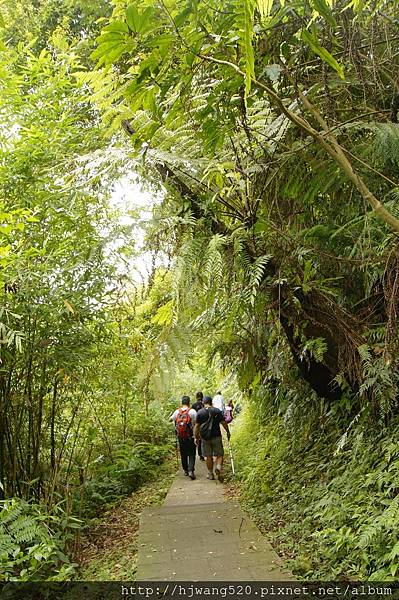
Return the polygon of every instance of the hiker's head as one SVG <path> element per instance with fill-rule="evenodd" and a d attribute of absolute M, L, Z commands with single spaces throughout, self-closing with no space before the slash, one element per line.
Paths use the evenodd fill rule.
<path fill-rule="evenodd" d="M 212 406 L 212 398 L 209 396 L 205 396 L 203 401 L 204 405 L 208 405 Z"/>
<path fill-rule="evenodd" d="M 187 396 L 182 396 L 181 403 L 184 406 L 189 406 L 190 404 L 190 398 Z"/>
<path fill-rule="evenodd" d="M 221 395 L 221 391 L 219 391 L 218 390 L 217 395 Z"/>
<path fill-rule="evenodd" d="M 197 401 L 201 401 L 202 402 L 204 397 L 202 391 L 197 391 L 196 394 L 196 399 Z"/>

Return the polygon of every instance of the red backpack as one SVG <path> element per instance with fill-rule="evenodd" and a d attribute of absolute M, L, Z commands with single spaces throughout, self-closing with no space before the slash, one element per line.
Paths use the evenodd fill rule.
<path fill-rule="evenodd" d="M 183 439 L 187 439 L 192 437 L 192 431 L 191 418 L 188 410 L 184 410 L 180 408 L 177 415 L 175 423 L 177 436 Z"/>

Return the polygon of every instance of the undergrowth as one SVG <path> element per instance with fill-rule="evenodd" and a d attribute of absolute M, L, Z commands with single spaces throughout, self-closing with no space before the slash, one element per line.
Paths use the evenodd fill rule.
<path fill-rule="evenodd" d="M 96 516 L 118 504 L 125 498 L 140 489 L 148 481 L 153 481 L 158 473 L 163 473 L 162 465 L 168 462 L 173 442 L 168 425 L 156 415 L 145 418 L 139 414 L 130 429 L 130 440 L 124 443 L 115 444 L 108 456 L 98 454 L 91 463 L 88 475 L 74 491 L 72 507 L 67 509 L 64 501 L 49 509 L 45 504 L 14 498 L 10 498 L 0 502 L 0 581 L 21 581 L 46 580 L 62 581 L 75 577 L 78 565 L 71 557 L 74 551 L 79 545 L 82 532 L 92 523 Z"/>
<path fill-rule="evenodd" d="M 243 502 L 297 577 L 309 579 L 366 579 L 383 581 L 394 580 L 399 571 L 399 418 L 387 428 L 378 429 L 375 424 L 371 430 L 365 421 L 358 424 L 341 450 L 342 432 L 334 421 L 327 427 L 319 427 L 307 440 L 302 431 L 294 431 L 288 420 L 276 415 L 260 419 L 256 405 L 247 407 L 239 428 L 233 437 L 238 473 L 242 481 L 242 496 Z"/>
<path fill-rule="evenodd" d="M 84 534 L 79 550 L 75 557 L 80 566 L 76 574 L 77 579 L 87 581 L 97 581 L 126 580 L 131 581 L 135 579 L 138 542 L 138 533 L 140 512 L 146 507 L 161 504 L 167 494 L 176 471 L 174 460 L 167 460 L 138 491 L 109 508 L 98 518 L 92 520 Z"/>
<path fill-rule="evenodd" d="M 81 522 L 74 518 L 66 515 L 61 505 L 56 506 L 51 512 L 43 505 L 29 503 L 21 499 L 11 498 L 0 502 L 0 582 L 13 580 L 26 581 L 37 579 L 46 579 L 56 581 L 62 581 L 71 576 L 76 566 L 69 557 L 67 551 L 68 544 L 74 539 L 74 533 L 81 526 Z"/>

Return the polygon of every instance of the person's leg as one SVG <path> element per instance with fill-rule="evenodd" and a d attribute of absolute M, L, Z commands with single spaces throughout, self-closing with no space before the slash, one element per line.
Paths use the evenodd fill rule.
<path fill-rule="evenodd" d="M 189 474 L 194 473 L 195 467 L 195 455 L 191 454 L 189 454 L 188 457 L 188 468 Z"/>
<path fill-rule="evenodd" d="M 202 451 L 205 458 L 208 471 L 207 479 L 214 479 L 213 468 L 213 455 L 211 441 L 203 440 L 202 443 Z"/>
<path fill-rule="evenodd" d="M 206 456 L 205 458 L 208 471 L 208 478 L 210 479 L 214 479 L 213 468 L 213 456 Z"/>
<path fill-rule="evenodd" d="M 182 468 L 186 475 L 188 474 L 188 461 L 186 440 L 179 438 L 179 445 L 181 458 Z"/>
<path fill-rule="evenodd" d="M 221 471 L 223 464 L 223 456 L 216 456 L 215 462 L 216 464 L 216 469 L 220 469 Z"/>
<path fill-rule="evenodd" d="M 215 468 L 217 478 L 221 483 L 223 480 L 223 476 L 222 472 L 224 452 L 222 440 L 222 438 L 220 437 L 214 439 L 214 444 L 213 442 L 214 449 L 216 456 L 216 470 Z"/>
<path fill-rule="evenodd" d="M 200 460 L 204 460 L 204 457 L 202 451 L 202 446 L 201 442 L 199 442 L 197 447 L 198 449 L 198 455 L 200 459 Z"/>
<path fill-rule="evenodd" d="M 188 469 L 191 479 L 195 479 L 194 471 L 195 469 L 195 465 L 196 447 L 193 439 L 191 439 L 187 441 L 188 463 Z"/>

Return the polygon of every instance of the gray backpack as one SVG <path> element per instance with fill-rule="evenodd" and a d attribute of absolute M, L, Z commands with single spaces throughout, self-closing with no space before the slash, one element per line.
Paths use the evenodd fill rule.
<path fill-rule="evenodd" d="M 207 421 L 201 424 L 200 427 L 200 433 L 201 439 L 207 441 L 211 439 L 212 438 L 213 416 L 210 412 L 209 412 Z"/>

